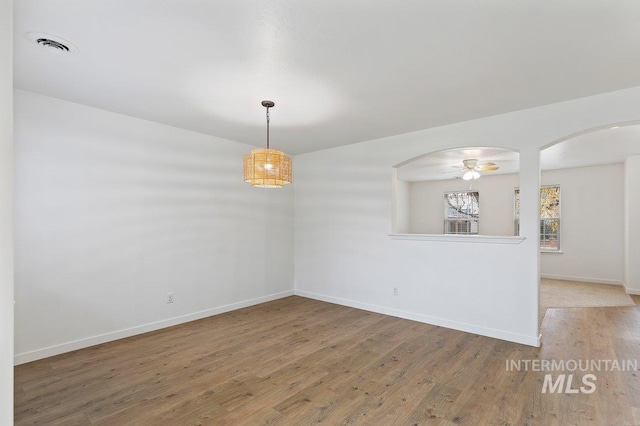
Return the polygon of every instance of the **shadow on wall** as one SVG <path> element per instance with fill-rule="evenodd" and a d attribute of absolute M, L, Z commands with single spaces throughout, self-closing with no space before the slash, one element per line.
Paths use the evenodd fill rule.
<path fill-rule="evenodd" d="M 413 158 L 394 166 L 392 185 L 394 189 L 392 232 L 398 234 L 448 234 L 514 236 L 514 192 L 519 184 L 519 153 L 513 150 L 497 147 L 464 147 L 455 149 L 433 152 Z"/>

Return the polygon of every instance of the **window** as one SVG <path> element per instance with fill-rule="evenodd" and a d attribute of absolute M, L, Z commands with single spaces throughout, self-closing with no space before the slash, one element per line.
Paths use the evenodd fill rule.
<path fill-rule="evenodd" d="M 560 186 L 556 185 L 541 187 L 540 194 L 540 243 L 541 251 L 560 251 L 560 229 L 561 211 Z M 515 204 L 514 221 L 515 235 L 519 235 L 519 221 L 520 199 L 520 193 L 518 187 L 515 190 Z"/>
<path fill-rule="evenodd" d="M 444 195 L 444 234 L 478 234 L 479 222 L 478 224 L 479 214 L 479 192 L 466 191 L 464 192 L 446 192 Z"/>

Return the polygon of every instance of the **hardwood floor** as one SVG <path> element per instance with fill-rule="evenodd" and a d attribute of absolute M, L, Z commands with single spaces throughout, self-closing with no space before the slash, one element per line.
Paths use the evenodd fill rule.
<path fill-rule="evenodd" d="M 316 424 L 411 425 L 418 424 L 457 425 L 640 425 L 640 381 L 637 371 L 597 371 L 594 393 L 541 393 L 546 372 L 506 370 L 508 360 L 637 360 L 640 356 L 640 307 L 549 309 L 543 324 L 543 347 L 535 348 L 294 296 L 166 329 L 70 353 L 15 367 L 15 424 L 78 425 L 254 425 L 263 424 L 294 425 Z M 572 388 L 579 388 L 584 371 L 576 371 Z M 555 381 L 564 371 L 551 373 Z"/>

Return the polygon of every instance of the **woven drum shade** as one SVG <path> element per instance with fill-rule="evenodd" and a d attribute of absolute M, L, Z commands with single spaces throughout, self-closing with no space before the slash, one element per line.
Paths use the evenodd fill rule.
<path fill-rule="evenodd" d="M 270 188 L 277 188 L 292 182 L 292 163 L 291 158 L 281 151 L 270 149 L 253 149 L 251 153 L 244 156 L 244 181 L 252 184 L 252 186 Z"/>

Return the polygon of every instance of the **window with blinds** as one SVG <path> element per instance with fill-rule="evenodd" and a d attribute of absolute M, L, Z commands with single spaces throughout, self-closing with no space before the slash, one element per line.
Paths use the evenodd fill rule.
<path fill-rule="evenodd" d="M 561 206 L 560 185 L 541 186 L 540 193 L 540 243 L 541 251 L 560 251 Z M 514 235 L 519 235 L 520 192 L 519 188 L 515 188 Z"/>
<path fill-rule="evenodd" d="M 444 234 L 463 234 L 467 235 L 474 234 L 478 234 L 479 226 L 479 192 L 475 191 L 464 191 L 462 192 L 446 192 L 444 195 Z"/>

